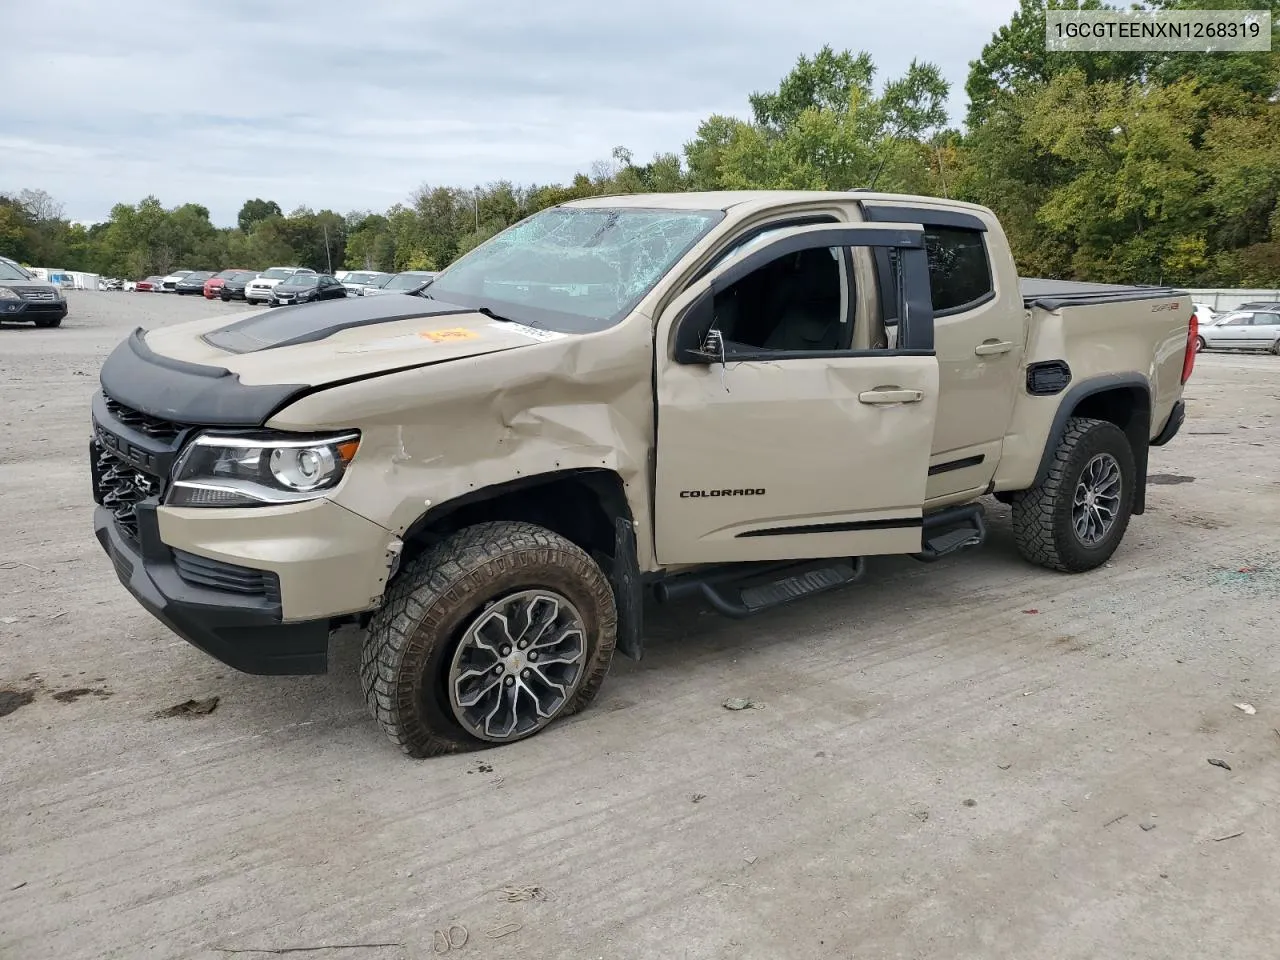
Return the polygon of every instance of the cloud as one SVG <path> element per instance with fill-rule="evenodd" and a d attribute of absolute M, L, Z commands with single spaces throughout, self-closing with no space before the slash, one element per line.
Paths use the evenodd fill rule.
<path fill-rule="evenodd" d="M 41 43 L 8 44 L 0 61 L 0 89 L 31 93 L 0 99 L 0 190 L 43 188 L 63 202 L 70 218 L 104 219 L 113 203 L 155 194 L 166 204 L 202 202 L 219 224 L 231 224 L 245 198 L 273 198 L 284 208 L 384 209 L 424 183 L 467 186 L 503 178 L 523 183 L 565 181 L 622 143 L 639 159 L 681 148 L 707 114 L 746 114 L 748 93 L 773 88 L 801 54 L 812 54 L 824 44 L 872 53 L 883 80 L 899 75 L 914 57 L 938 63 L 953 86 L 951 113 L 959 121 L 967 64 L 1015 9 L 1014 0 L 907 0 L 876 7 L 839 0 L 795 0 L 767 7 L 717 0 L 653 0 L 638 8 L 581 0 L 404 3 L 400 0 L 277 2 L 180 0 L 48 0 L 0 13 L 0 27 L 11 36 L 40 37 Z"/>

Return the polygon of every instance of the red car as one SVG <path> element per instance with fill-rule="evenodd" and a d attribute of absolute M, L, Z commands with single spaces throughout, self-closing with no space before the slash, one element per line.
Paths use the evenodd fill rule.
<path fill-rule="evenodd" d="M 135 286 L 136 292 L 157 292 L 160 290 L 162 277 L 158 276 L 150 276 L 143 280 L 138 281 Z"/>
<path fill-rule="evenodd" d="M 203 296 L 207 299 L 215 299 L 219 297 L 221 288 L 225 281 L 239 274 L 253 272 L 238 268 L 229 268 L 222 271 L 205 281 L 203 288 Z"/>

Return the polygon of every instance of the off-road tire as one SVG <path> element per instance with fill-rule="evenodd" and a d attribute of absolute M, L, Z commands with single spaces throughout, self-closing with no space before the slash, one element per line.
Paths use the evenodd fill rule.
<path fill-rule="evenodd" d="M 478 524 L 455 533 L 406 566 L 391 582 L 383 607 L 375 614 L 365 634 L 360 673 L 367 705 L 385 734 L 409 756 L 419 758 L 498 746 L 478 738 L 463 728 L 451 711 L 446 684 L 451 659 L 469 624 L 487 603 L 524 589 L 541 588 L 560 593 L 577 607 L 585 627 L 586 651 L 580 684 L 555 719 L 578 713 L 594 699 L 608 670 L 616 644 L 617 616 L 613 591 L 601 568 L 585 551 L 558 534 L 526 522 L 499 521 Z"/>
<path fill-rule="evenodd" d="M 52 328 L 59 327 L 62 322 L 62 318 L 43 318 L 35 320 L 35 326 L 39 328 Z"/>
<path fill-rule="evenodd" d="M 1130 443 L 1122 430 L 1111 422 L 1084 418 L 1072 418 L 1067 421 L 1064 435 L 1055 452 L 1047 476 L 1039 485 L 1014 495 L 1012 506 L 1012 518 L 1017 548 L 1024 558 L 1036 564 L 1062 572 L 1079 573 L 1099 567 L 1113 555 L 1126 531 L 1134 502 L 1136 466 Z M 1073 496 L 1083 471 L 1092 458 L 1103 453 L 1110 454 L 1118 463 L 1121 475 L 1120 503 L 1113 526 L 1096 546 L 1087 546 L 1076 536 L 1072 521 Z"/>

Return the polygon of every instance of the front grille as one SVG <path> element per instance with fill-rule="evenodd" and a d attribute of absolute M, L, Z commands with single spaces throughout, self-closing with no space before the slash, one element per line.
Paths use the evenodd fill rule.
<path fill-rule="evenodd" d="M 24 300 L 33 301 L 43 301 L 47 302 L 56 300 L 57 296 L 54 290 L 41 287 L 16 287 L 15 290 Z"/>
<path fill-rule="evenodd" d="M 136 510 L 138 504 L 149 497 L 157 496 L 160 491 L 159 479 L 143 473 L 108 450 L 99 446 L 97 450 L 93 473 L 95 501 L 111 511 L 117 524 L 124 534 L 134 541 L 138 542 L 138 525 Z"/>
<path fill-rule="evenodd" d="M 151 437 L 168 442 L 174 441 L 184 428 L 184 425 L 153 416 L 130 408 L 109 397 L 103 396 L 108 413 L 120 423 Z"/>
<path fill-rule="evenodd" d="M 248 568 L 194 555 L 174 548 L 173 553 L 176 570 L 181 578 L 189 584 L 245 595 L 262 597 L 272 603 L 280 604 L 280 587 L 278 577 L 274 572 Z"/>

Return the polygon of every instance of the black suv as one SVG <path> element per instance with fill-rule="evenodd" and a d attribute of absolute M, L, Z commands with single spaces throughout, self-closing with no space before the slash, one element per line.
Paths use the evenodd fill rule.
<path fill-rule="evenodd" d="M 14 262 L 0 257 L 0 321 L 17 321 L 34 322 L 37 327 L 58 327 L 68 312 L 68 306 L 61 289 L 52 284 L 34 277 Z"/>

